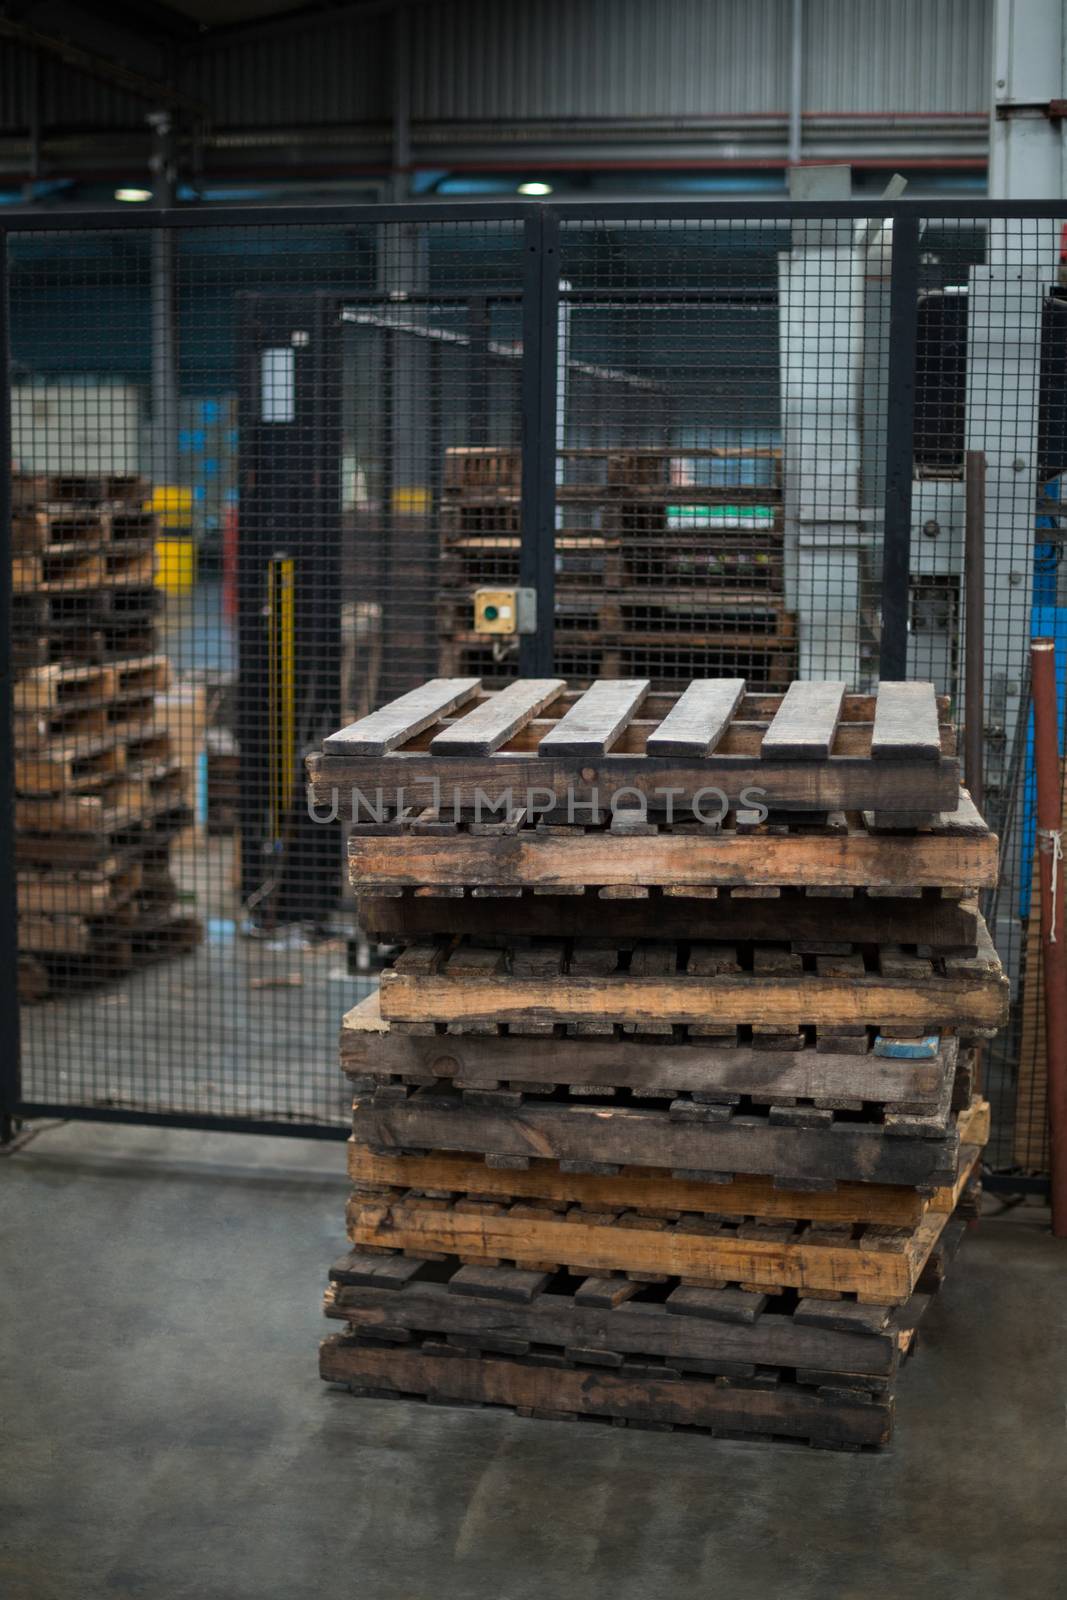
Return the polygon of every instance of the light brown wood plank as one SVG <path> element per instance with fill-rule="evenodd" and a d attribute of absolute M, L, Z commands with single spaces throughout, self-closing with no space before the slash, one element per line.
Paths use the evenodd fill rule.
<path fill-rule="evenodd" d="M 668 886 L 781 887 L 839 886 L 861 888 L 992 887 L 998 872 L 997 838 L 992 834 L 960 834 L 797 836 L 703 832 L 688 834 L 662 832 L 653 837 L 630 837 L 576 830 L 567 838 L 525 830 L 506 838 L 476 837 L 463 833 L 448 837 L 353 836 L 349 843 L 350 882 L 362 894 L 381 886 L 516 886 L 545 888 L 573 884 Z"/>
<path fill-rule="evenodd" d="M 529 1206 L 494 1214 L 458 1212 L 443 1202 L 410 1199 L 376 1200 L 354 1196 L 349 1203 L 349 1236 L 355 1245 L 384 1245 L 417 1253 L 428 1251 L 464 1257 L 510 1260 L 533 1268 L 550 1261 L 592 1272 L 630 1271 L 775 1288 L 782 1284 L 812 1293 L 853 1293 L 876 1303 L 899 1305 L 908 1300 L 922 1268 L 945 1224 L 944 1214 L 929 1212 L 911 1233 L 886 1248 L 870 1248 L 854 1242 L 807 1244 L 802 1230 L 789 1238 L 739 1237 L 739 1233 L 688 1231 L 686 1217 L 676 1226 L 653 1231 L 585 1220 L 579 1215 L 532 1214 Z"/>
<path fill-rule="evenodd" d="M 348 1145 L 348 1170 L 353 1182 L 429 1190 L 482 1193 L 503 1199 L 520 1198 L 543 1199 L 582 1205 L 591 1210 L 637 1209 L 801 1219 L 824 1222 L 880 1222 L 899 1227 L 915 1227 L 927 1208 L 927 1201 L 912 1187 L 863 1183 L 840 1183 L 834 1191 L 801 1192 L 775 1187 L 770 1177 L 738 1176 L 723 1184 L 674 1177 L 668 1168 L 626 1166 L 615 1176 L 563 1172 L 556 1162 L 535 1158 L 526 1170 L 495 1170 L 471 1153 L 436 1151 L 424 1156 L 401 1156 L 372 1151 L 353 1137 Z M 942 1197 L 950 1192 L 947 1187 L 936 1192 Z"/>

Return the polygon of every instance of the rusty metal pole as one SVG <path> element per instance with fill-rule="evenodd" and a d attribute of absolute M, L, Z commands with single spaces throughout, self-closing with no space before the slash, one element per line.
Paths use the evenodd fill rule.
<path fill-rule="evenodd" d="M 1049 1126 L 1050 1132 L 1052 1229 L 1054 1236 L 1067 1239 L 1067 940 L 1064 911 L 1067 898 L 1062 853 L 1062 784 L 1058 734 L 1058 716 L 1054 640 L 1038 638 L 1031 643 L 1031 658 L 1037 800 L 1037 830 L 1040 876 L 1040 905 Z"/>
<path fill-rule="evenodd" d="M 985 595 L 985 546 L 986 458 L 982 451 L 966 451 L 965 472 L 965 704 L 964 759 L 965 781 L 975 806 L 982 812 L 984 804 L 984 759 Z"/>

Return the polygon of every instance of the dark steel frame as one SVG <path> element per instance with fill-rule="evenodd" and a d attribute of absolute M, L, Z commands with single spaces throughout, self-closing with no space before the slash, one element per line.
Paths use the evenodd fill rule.
<path fill-rule="evenodd" d="M 523 228 L 522 504 L 524 533 L 519 578 L 538 592 L 539 632 L 520 641 L 520 671 L 549 674 L 552 666 L 560 243 L 562 226 L 691 221 L 803 222 L 884 219 L 894 224 L 891 287 L 891 342 L 888 378 L 881 674 L 900 678 L 906 674 L 917 293 L 919 277 L 919 223 L 923 217 L 974 222 L 998 219 L 1061 219 L 1065 201 L 937 201 L 726 201 L 567 203 L 424 203 L 307 207 L 36 211 L 31 206 L 6 211 L 0 229 L 0 370 L 9 371 L 8 235 L 23 233 L 274 227 L 385 226 L 402 222 L 510 223 Z M 0 625 L 0 1143 L 9 1140 L 17 1121 L 48 1116 L 109 1122 L 344 1139 L 346 1130 L 331 1125 L 123 1110 L 23 1100 L 19 1069 L 18 958 L 11 691 L 12 665 L 10 629 Z M 11 429 L 9 384 L 0 382 L 0 618 L 9 618 L 11 599 L 10 479 Z M 1042 1192 L 1046 1180 L 996 1175 L 989 1186 L 1006 1191 Z M 635 299 L 709 298 L 709 290 L 649 288 L 635 293 Z M 595 299 L 597 291 L 581 290 L 574 300 Z M 604 297 L 618 300 L 624 293 L 612 289 Z"/>

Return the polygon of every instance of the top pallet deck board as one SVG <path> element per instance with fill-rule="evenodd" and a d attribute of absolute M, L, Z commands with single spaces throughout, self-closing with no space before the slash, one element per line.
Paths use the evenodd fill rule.
<path fill-rule="evenodd" d="M 847 694 L 841 685 L 794 684 L 787 695 L 746 693 L 740 680 L 697 680 L 682 693 L 649 693 L 646 680 L 599 680 L 587 691 L 563 690 L 531 714 L 510 718 L 476 678 L 435 680 L 323 741 L 323 756 L 309 758 L 313 799 L 324 804 L 345 789 L 405 791 L 405 803 L 472 809 L 476 789 L 488 800 L 512 794 L 512 804 L 546 807 L 569 798 L 586 804 L 596 791 L 603 806 L 619 788 L 633 788 L 658 810 L 670 791 L 676 806 L 688 806 L 701 789 L 718 785 L 735 805 L 748 787 L 770 808 L 935 813 L 955 808 L 959 777 L 954 731 L 947 719 L 947 700 L 934 698 L 931 685 L 886 685 L 875 695 Z M 503 691 L 509 711 L 538 701 L 532 680 L 519 680 Z M 926 708 L 902 726 L 905 700 Z M 931 703 L 937 726 L 937 752 L 932 759 Z"/>
<path fill-rule="evenodd" d="M 882 682 L 878 692 L 871 750 L 872 757 L 880 760 L 913 759 L 936 761 L 941 754 L 937 706 L 933 685 L 925 682 Z"/>
<path fill-rule="evenodd" d="M 831 753 L 847 685 L 840 681 L 806 682 L 798 680 L 790 686 L 764 737 L 763 752 L 784 759 L 827 759 Z"/>
<path fill-rule="evenodd" d="M 431 740 L 430 749 L 434 756 L 489 756 L 518 733 L 541 712 L 551 705 L 567 687 L 563 679 L 523 679 L 512 683 L 499 693 L 483 701 L 459 720 L 446 727 Z"/>
<path fill-rule="evenodd" d="M 441 678 L 431 680 L 324 741 L 324 750 L 356 756 L 381 756 L 407 742 L 471 699 L 480 687 L 482 680 L 475 678 Z"/>

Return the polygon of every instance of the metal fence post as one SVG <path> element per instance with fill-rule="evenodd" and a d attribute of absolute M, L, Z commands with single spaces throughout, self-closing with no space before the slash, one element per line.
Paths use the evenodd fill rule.
<path fill-rule="evenodd" d="M 13 683 L 11 629 L 12 599 L 12 443 L 10 378 L 8 267 L 8 234 L 0 230 L 0 1143 L 8 1143 L 14 1132 L 16 1111 L 21 1101 L 19 992 L 18 987 L 18 932 L 15 857 L 14 756 L 12 701 Z"/>
<path fill-rule="evenodd" d="M 523 360 L 521 384 L 522 441 L 522 529 L 519 584 L 535 589 L 537 597 L 537 633 L 519 636 L 519 670 L 524 676 L 551 676 L 554 662 L 554 625 L 557 397 L 558 382 L 560 234 L 558 213 L 542 206 L 524 222 L 523 319 Z"/>
<path fill-rule="evenodd" d="M 919 275 L 919 220 L 913 211 L 895 215 L 893 227 L 889 335 L 884 527 L 881 610 L 882 619 L 879 674 L 882 680 L 904 679 L 907 675 L 911 529 Z"/>

